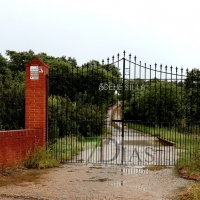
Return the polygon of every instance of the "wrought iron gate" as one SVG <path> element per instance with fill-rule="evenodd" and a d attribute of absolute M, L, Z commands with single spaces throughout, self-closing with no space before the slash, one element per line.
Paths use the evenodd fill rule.
<path fill-rule="evenodd" d="M 91 61 L 79 67 L 71 65 L 64 61 L 58 61 L 58 66 L 50 68 L 49 84 L 48 115 L 49 119 L 48 140 L 48 144 L 52 157 L 64 162 L 102 163 L 113 164 L 139 165 L 143 166 L 150 165 L 174 165 L 181 160 L 181 162 L 187 162 L 193 158 L 193 153 L 198 146 L 200 110 L 199 97 L 199 71 L 195 69 L 184 73 L 182 68 L 179 72 L 177 68 L 169 67 L 160 65 L 148 66 L 137 63 L 136 57 L 132 58 L 130 54 L 127 59 L 124 50 L 122 59 L 118 53 L 116 58 L 109 59 L 105 62 Z"/>

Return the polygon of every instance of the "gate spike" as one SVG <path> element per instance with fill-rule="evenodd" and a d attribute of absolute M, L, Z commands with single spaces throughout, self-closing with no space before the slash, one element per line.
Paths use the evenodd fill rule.
<path fill-rule="evenodd" d="M 102 65 L 104 65 L 104 58 L 102 61 Z"/>
<path fill-rule="evenodd" d="M 114 54 L 112 58 L 113 60 L 114 63 Z"/>
<path fill-rule="evenodd" d="M 160 70 L 162 70 L 162 64 L 160 64 Z"/>
<path fill-rule="evenodd" d="M 134 58 L 136 64 L 136 62 L 137 57 L 136 56 Z"/>
<path fill-rule="evenodd" d="M 126 55 L 125 49 L 123 53 L 124 55 L 124 59 L 125 57 L 125 53 Z"/>
<path fill-rule="evenodd" d="M 131 54 L 129 54 L 129 60 L 131 60 Z"/>
<path fill-rule="evenodd" d="M 119 59 L 120 54 L 119 53 L 117 55 L 119 61 Z"/>
<path fill-rule="evenodd" d="M 109 58 L 107 58 L 107 62 L 109 65 Z"/>

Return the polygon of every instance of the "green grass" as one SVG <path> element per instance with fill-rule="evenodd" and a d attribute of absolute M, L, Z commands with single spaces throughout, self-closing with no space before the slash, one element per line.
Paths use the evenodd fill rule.
<path fill-rule="evenodd" d="M 93 149 L 95 147 L 99 146 L 101 143 L 101 139 L 106 137 L 107 135 L 111 134 L 111 131 L 110 130 L 106 130 L 104 134 L 102 136 L 94 137 L 83 137 L 79 139 L 76 137 L 71 136 L 62 138 L 58 138 L 55 143 L 49 146 L 49 149 L 50 157 L 60 161 L 61 162 L 65 162 L 71 160 L 74 156 L 78 154 L 82 151 L 89 149 Z"/>
<path fill-rule="evenodd" d="M 77 139 L 79 138 L 75 137 L 65 137 L 63 138 L 58 138 L 55 143 L 49 146 L 49 151 L 51 158 L 53 158 L 60 161 L 61 162 L 69 160 L 75 155 L 77 155 L 79 151 L 81 151 L 83 148 L 82 142 Z"/>
<path fill-rule="evenodd" d="M 190 150 L 194 149 L 197 145 L 198 147 L 199 140 L 198 136 L 194 134 L 188 134 L 180 133 L 174 128 L 168 129 L 170 128 L 162 127 L 156 127 L 146 126 L 142 124 L 138 124 L 126 123 L 126 125 L 130 128 L 137 130 L 143 133 L 146 133 L 151 135 L 158 136 L 165 139 L 169 140 L 176 143 L 176 148 Z"/>

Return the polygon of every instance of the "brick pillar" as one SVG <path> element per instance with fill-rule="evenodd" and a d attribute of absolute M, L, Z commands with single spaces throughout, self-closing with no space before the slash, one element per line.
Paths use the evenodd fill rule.
<path fill-rule="evenodd" d="M 26 69 L 26 78 L 25 99 L 25 129 L 42 129 L 43 131 L 43 144 L 45 144 L 47 136 L 46 137 L 47 129 L 46 131 L 47 121 L 47 97 L 47 84 L 46 77 L 49 73 L 49 67 L 43 62 L 39 59 L 37 58 L 24 65 Z"/>

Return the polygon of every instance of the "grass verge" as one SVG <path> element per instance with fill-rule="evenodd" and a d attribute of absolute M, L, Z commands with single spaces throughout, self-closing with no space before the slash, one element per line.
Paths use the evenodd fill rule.
<path fill-rule="evenodd" d="M 178 196 L 179 200 L 199 200 L 200 198 L 200 183 L 196 183 L 192 184 L 184 189 Z"/>
<path fill-rule="evenodd" d="M 180 133 L 174 128 L 168 129 L 170 128 L 162 127 L 156 127 L 146 126 L 142 124 L 140 124 L 126 123 L 127 126 L 132 129 L 140 131 L 140 132 L 149 134 L 154 136 L 158 136 L 162 138 L 176 143 L 176 148 L 190 150 L 194 150 L 195 147 L 198 146 L 199 140 L 198 136 L 194 134 L 188 134 Z"/>
<path fill-rule="evenodd" d="M 188 154 L 182 154 L 177 165 L 177 169 L 181 177 L 188 179 L 194 180 L 195 182 L 185 188 L 184 189 L 178 196 L 179 199 L 182 200 L 199 200 L 200 198 L 200 150 L 197 146 L 192 153 L 192 158 L 188 160 L 186 156 Z M 187 163 L 184 161 L 187 160 Z"/>
<path fill-rule="evenodd" d="M 50 157 L 60 161 L 61 162 L 65 162 L 70 160 L 73 159 L 74 156 L 78 154 L 82 151 L 89 149 L 93 149 L 93 148 L 98 146 L 101 144 L 102 138 L 106 138 L 108 135 L 112 134 L 111 130 L 107 129 L 102 136 L 90 137 L 83 137 L 79 138 L 71 136 L 67 137 L 59 138 L 56 140 L 56 143 L 50 145 L 49 147 L 49 151 Z"/>

